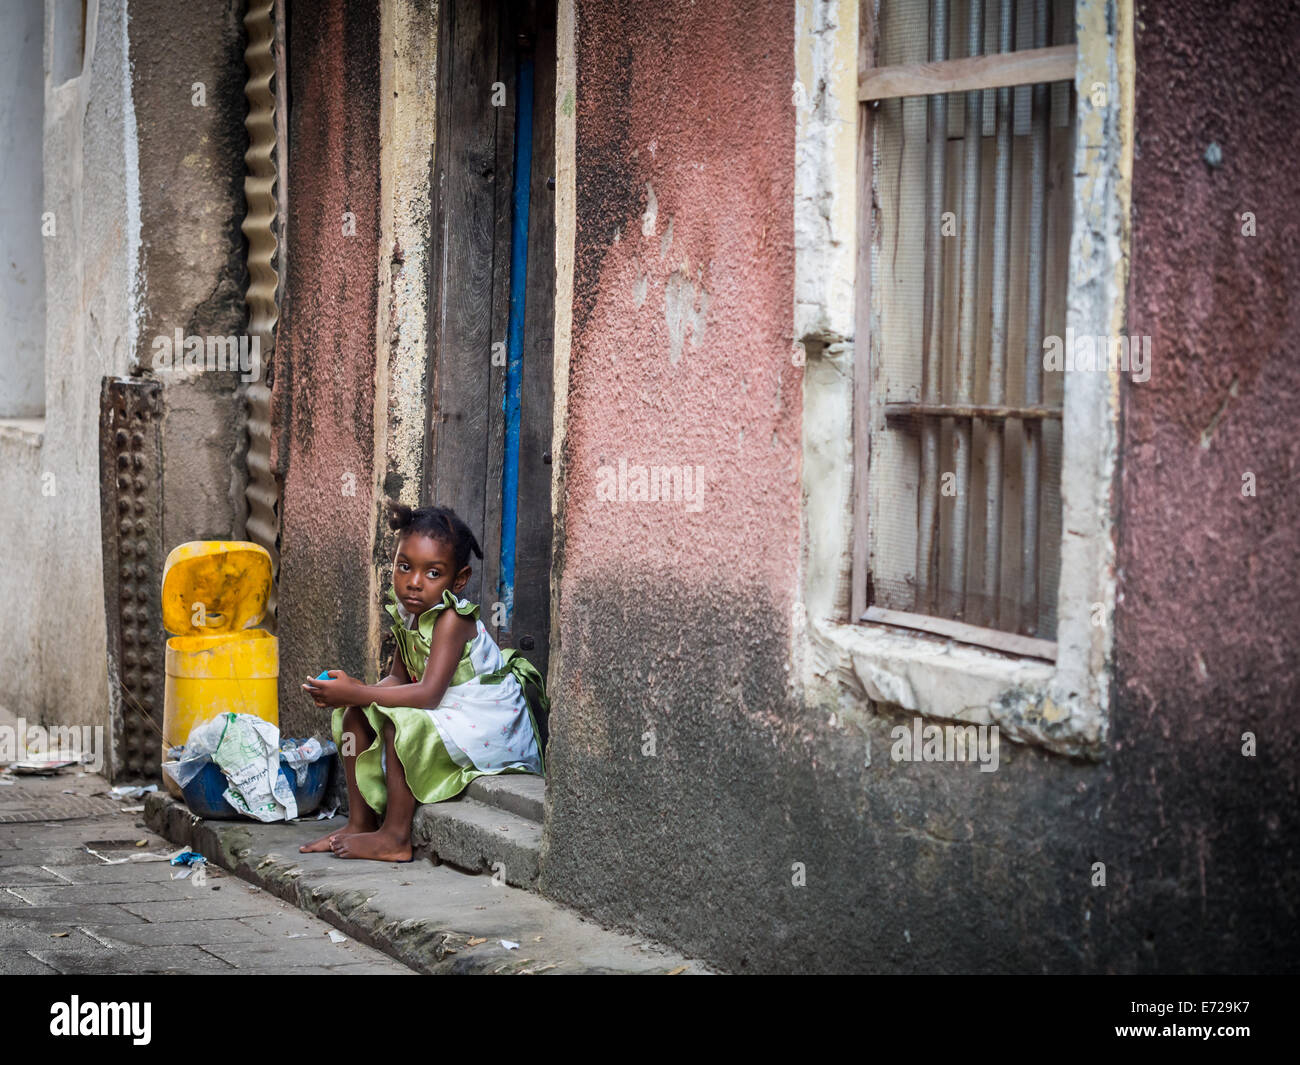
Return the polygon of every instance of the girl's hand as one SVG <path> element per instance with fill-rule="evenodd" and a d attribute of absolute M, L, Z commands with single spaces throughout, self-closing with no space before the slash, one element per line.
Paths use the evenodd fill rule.
<path fill-rule="evenodd" d="M 342 670 L 328 670 L 329 680 L 312 677 L 301 687 L 310 695 L 317 706 L 322 708 L 354 705 L 358 701 L 357 694 L 361 685 Z"/>

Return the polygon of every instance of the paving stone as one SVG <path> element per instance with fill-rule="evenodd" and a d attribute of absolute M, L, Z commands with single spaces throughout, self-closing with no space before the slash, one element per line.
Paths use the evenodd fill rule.
<path fill-rule="evenodd" d="M 33 955 L 40 961 L 66 975 L 112 974 L 131 975 L 210 973 L 234 970 L 229 964 L 207 953 L 199 947 L 187 945 L 136 948 L 128 951 L 114 951 L 92 954 L 62 950 L 33 950 Z"/>
<path fill-rule="evenodd" d="M 139 924 L 145 919 L 119 906 L 108 904 L 79 904 L 77 905 L 38 907 L 0 906 L 0 927 L 6 922 L 15 920 L 27 923 L 68 925 L 97 923 L 110 924 Z M 141 905 L 170 905 L 165 903 L 146 904 Z"/>
<path fill-rule="evenodd" d="M 113 858 L 144 853 L 172 854 L 179 847 L 144 827 L 142 817 L 113 812 L 80 821 L 0 823 L 0 972 L 101 974 L 168 973 L 240 974 L 411 973 L 409 968 L 356 939 L 337 946 L 326 938 L 330 925 L 210 864 L 205 887 L 195 889 L 192 880 L 173 881 L 167 861 L 135 861 L 107 864 L 84 848 L 87 843 Z M 68 779 L 50 779 L 31 785 L 59 795 Z M 73 786 L 104 789 L 102 778 L 88 778 Z M 206 949 L 207 945 L 218 948 L 230 961 Z M 258 948 L 240 952 L 241 943 Z"/>
<path fill-rule="evenodd" d="M 358 962 L 355 950 L 360 945 L 350 939 L 345 943 L 333 943 L 325 932 L 317 937 L 295 940 L 284 939 L 292 946 L 294 964 L 302 966 L 332 966 L 354 964 Z M 232 943 L 215 942 L 204 945 L 207 951 L 239 967 L 262 966 L 284 957 L 285 943 L 267 943 L 264 939 Z"/>
<path fill-rule="evenodd" d="M 57 975 L 57 970 L 32 957 L 23 950 L 0 949 L 0 975 Z"/>
<path fill-rule="evenodd" d="M 270 910 L 254 917 L 238 918 L 238 923 L 253 929 L 260 934 L 271 938 L 306 932 L 322 935 L 326 935 L 330 926 L 296 908 L 287 907 L 283 909 Z M 275 896 L 266 895 L 271 899 Z"/>
<path fill-rule="evenodd" d="M 174 901 L 154 902 L 127 902 L 122 904 L 123 909 L 141 919 L 154 923 L 221 918 L 237 918 L 257 915 L 263 908 L 260 902 L 238 897 L 224 891 L 219 893 L 215 892 L 199 893 L 193 898 Z"/>
<path fill-rule="evenodd" d="M 255 941 L 264 938 L 265 934 L 234 919 L 216 919 L 207 921 L 180 921 L 167 924 L 103 925 L 88 924 L 80 927 L 81 931 L 94 934 L 120 948 L 140 946 L 191 945 L 203 946 L 212 943 L 230 943 L 238 941 Z"/>
<path fill-rule="evenodd" d="M 160 838 L 149 831 L 145 822 L 136 814 L 134 820 L 123 817 L 85 818 L 67 821 L 12 823 L 0 824 L 0 835 L 12 845 L 25 848 L 47 844 L 81 846 L 96 840 L 100 845 L 95 849 L 118 847 L 129 850 L 142 838 L 157 844 Z"/>
<path fill-rule="evenodd" d="M 68 938 L 48 939 L 43 943 L 27 948 L 28 953 L 59 972 L 114 973 L 120 972 L 125 951 L 104 946 L 74 931 Z"/>
<path fill-rule="evenodd" d="M 0 870 L 8 867 L 32 864 L 32 856 L 38 853 L 41 859 L 40 864 L 55 865 L 81 865 L 98 866 L 104 864 L 101 860 L 85 851 L 83 847 L 55 846 L 0 850 Z"/>
<path fill-rule="evenodd" d="M 0 805 L 0 823 L 41 823 L 58 820 L 68 820 L 117 814 L 119 808 L 113 799 L 97 794 L 73 795 L 64 794 L 62 788 L 55 797 L 48 794 L 49 789 L 29 784 L 7 786 Z"/>
<path fill-rule="evenodd" d="M 20 887 L 26 885 L 53 885 L 65 884 L 69 882 L 53 873 L 35 866 L 25 866 L 0 867 L 0 888 L 11 887 Z"/>
<path fill-rule="evenodd" d="M 75 941 L 80 945 L 93 945 L 97 950 L 106 948 L 87 935 L 75 924 L 12 921 L 14 922 L 0 922 L 0 949 L 10 950 L 55 949 L 69 941 Z M 124 928 L 129 926 L 113 926 L 103 925 L 104 930 L 110 927 Z M 66 937 L 56 936 L 55 933 L 67 933 Z M 140 925 L 144 929 L 150 926 Z"/>
<path fill-rule="evenodd" d="M 119 904 L 123 902 L 149 902 L 178 901 L 210 891 L 209 886 L 193 887 L 188 879 L 175 881 L 168 879 L 163 881 L 143 880 L 82 885 L 23 885 L 0 890 L 0 899 L 19 897 L 30 905 L 40 907 L 92 903 Z"/>
<path fill-rule="evenodd" d="M 135 883 L 170 880 L 170 875 L 175 869 L 165 862 L 132 863 L 117 865 L 107 865 L 97 861 L 92 865 L 62 865 L 43 863 L 44 869 L 58 876 L 62 882 L 83 885 L 121 883 Z M 0 869 L 0 879 L 5 874 Z"/>

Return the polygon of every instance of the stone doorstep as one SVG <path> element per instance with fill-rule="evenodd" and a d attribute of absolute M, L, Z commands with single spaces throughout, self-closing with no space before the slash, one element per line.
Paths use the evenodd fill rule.
<path fill-rule="evenodd" d="M 175 844 L 190 846 L 216 865 L 326 921 L 358 941 L 374 947 L 419 972 L 433 974 L 517 973 L 704 974 L 712 970 L 658 945 L 606 929 L 536 892 L 493 884 L 494 876 L 469 875 L 458 868 L 498 873 L 508 884 L 535 887 L 541 824 L 473 797 L 419 807 L 412 829 L 418 856 L 412 864 L 342 861 L 327 854 L 299 855 L 297 847 L 343 821 L 264 825 L 250 821 L 203 821 L 165 793 L 147 796 L 144 815 L 149 827 Z M 449 864 L 421 860 L 432 849 Z M 518 950 L 502 947 L 502 939 L 519 943 Z"/>
<path fill-rule="evenodd" d="M 481 776 L 471 781 L 466 790 L 466 795 L 470 798 L 512 813 L 541 825 L 544 817 L 545 778 L 536 775 L 511 773 Z"/>
<path fill-rule="evenodd" d="M 489 872 L 511 886 L 535 891 L 539 874 L 542 825 L 506 810 L 468 797 L 452 801 L 422 805 L 417 808 L 412 825 L 412 840 L 418 857 L 429 857 L 430 850 L 441 860 L 470 872 Z"/>

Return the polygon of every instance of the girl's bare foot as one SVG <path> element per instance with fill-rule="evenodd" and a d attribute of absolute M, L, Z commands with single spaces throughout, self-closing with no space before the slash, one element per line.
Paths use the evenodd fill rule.
<path fill-rule="evenodd" d="M 374 820 L 355 822 L 350 820 L 343 828 L 327 834 L 299 848 L 301 853 L 323 852 L 331 850 L 332 841 L 339 838 L 360 834 L 374 832 L 376 828 Z"/>
<path fill-rule="evenodd" d="M 338 835 L 331 839 L 330 844 L 336 857 L 354 859 L 364 859 L 395 862 L 409 861 L 412 857 L 413 853 L 409 837 L 404 839 L 395 834 L 385 832 L 381 830 L 372 832 L 355 834 L 346 836 Z"/>

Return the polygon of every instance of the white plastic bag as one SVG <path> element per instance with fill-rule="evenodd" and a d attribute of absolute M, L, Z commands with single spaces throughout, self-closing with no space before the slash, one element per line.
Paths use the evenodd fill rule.
<path fill-rule="evenodd" d="M 227 801 L 237 810 L 264 822 L 297 818 L 297 805 L 292 789 L 280 768 L 279 729 L 256 715 L 228 714 L 229 724 L 212 754 L 212 760 L 222 769 L 230 786 L 223 794 Z"/>
<path fill-rule="evenodd" d="M 281 770 L 279 732 L 276 726 L 254 715 L 226 713 L 194 727 L 180 753 L 182 757 L 164 763 L 163 768 L 183 789 L 209 761 L 215 762 L 226 777 L 228 786 L 223 795 L 234 809 L 263 823 L 297 818 L 297 806 L 291 785 Z"/>
<path fill-rule="evenodd" d="M 212 755 L 228 725 L 228 719 L 236 715 L 224 714 L 193 727 L 183 747 L 171 749 L 172 760 L 163 762 L 163 769 L 183 789 L 197 773 L 212 760 Z"/>
<path fill-rule="evenodd" d="M 332 741 L 323 742 L 315 736 L 300 743 L 292 739 L 283 739 L 281 749 L 282 761 L 294 770 L 299 788 L 305 785 L 310 765 L 325 755 L 332 754 L 338 749 Z"/>

